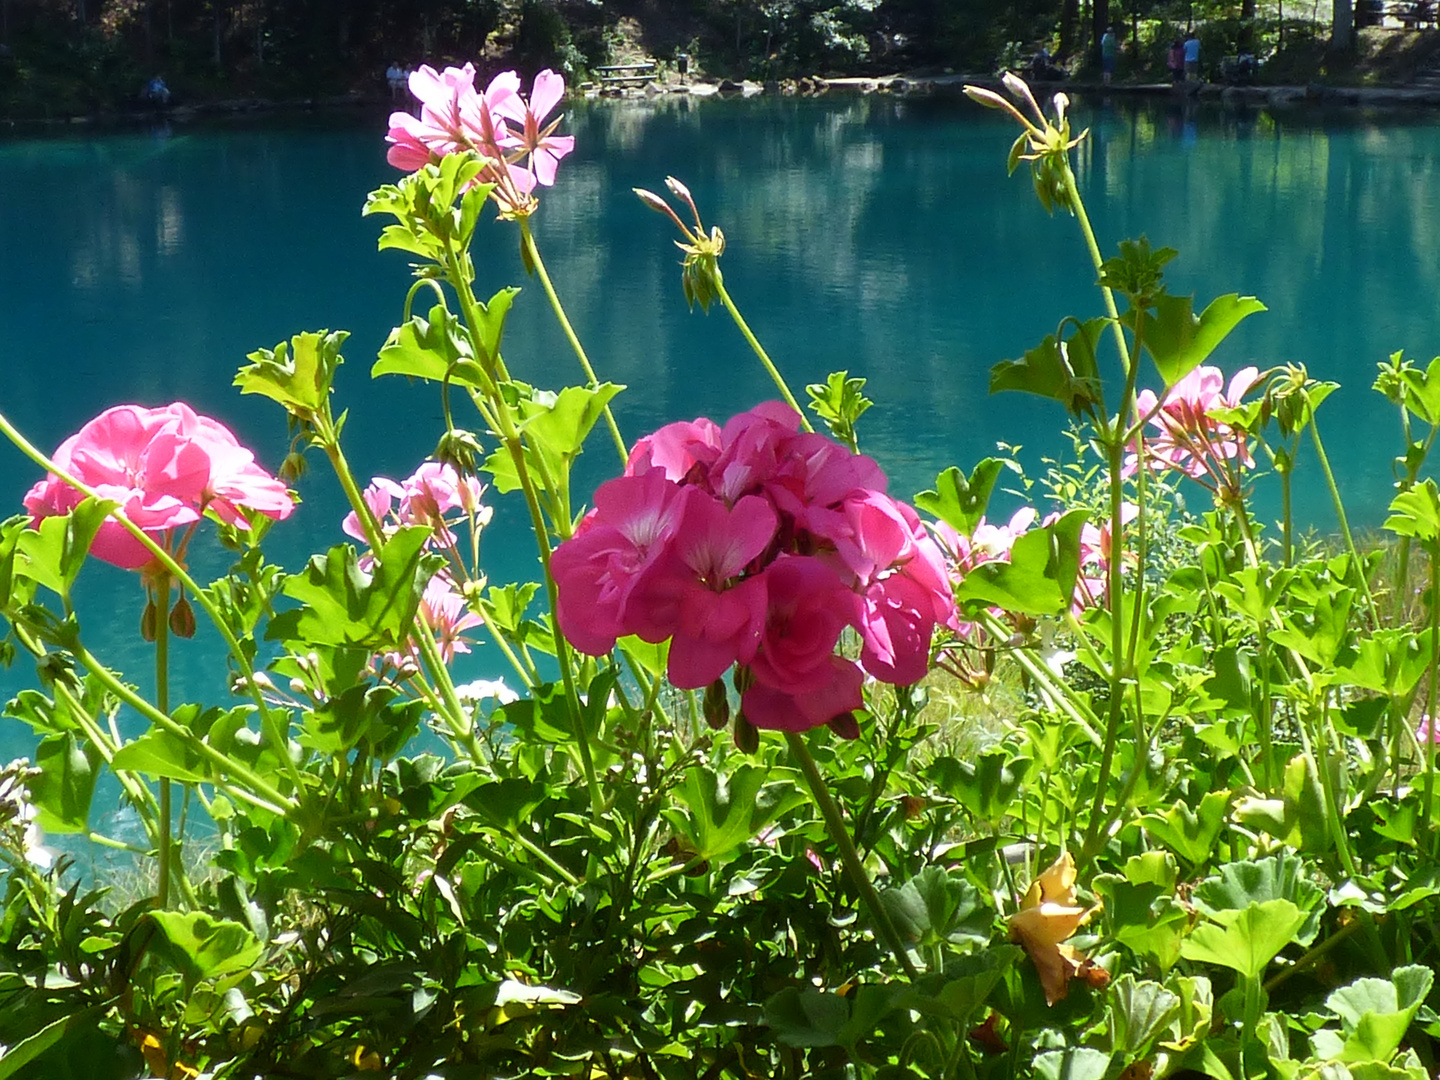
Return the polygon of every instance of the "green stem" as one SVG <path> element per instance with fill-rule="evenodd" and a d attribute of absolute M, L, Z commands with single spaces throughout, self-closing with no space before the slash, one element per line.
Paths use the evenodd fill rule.
<path fill-rule="evenodd" d="M 1352 561 L 1352 570 L 1367 604 L 1372 622 L 1376 623 L 1378 616 L 1376 606 L 1370 590 L 1365 569 L 1351 532 L 1341 496 L 1318 430 L 1317 420 L 1312 406 L 1309 425 L 1312 438 L 1346 545 Z"/>
<path fill-rule="evenodd" d="M 801 735 L 787 731 L 786 741 L 806 780 L 832 840 L 839 849 L 847 874 L 869 911 L 873 922 L 907 976 L 913 981 L 918 978 L 918 973 L 899 934 L 884 908 L 864 868 L 854 844 L 845 826 L 843 817 Z"/>
<path fill-rule="evenodd" d="M 568 643 L 558 628 L 558 589 L 550 569 L 551 546 L 534 481 L 530 474 L 519 432 L 507 403 L 497 388 L 491 388 L 494 410 L 495 432 L 511 457 L 525 498 L 541 560 L 548 602 L 555 622 L 554 645 L 584 774 L 591 798 L 592 810 L 598 818 L 606 812 L 594 765 L 589 733 L 586 727 L 575 683 L 572 656 Z M 481 324 L 475 300 L 457 254 L 447 243 L 448 272 L 473 341 L 481 341 Z"/>
<path fill-rule="evenodd" d="M 714 283 L 717 295 L 746 341 L 759 359 L 763 366 L 787 404 L 799 414 L 802 428 L 808 432 L 814 430 L 781 374 L 735 305 L 723 283 L 723 279 L 717 265 L 715 272 Z"/>
<path fill-rule="evenodd" d="M 1430 571 L 1429 620 L 1431 651 L 1425 715 L 1427 719 L 1427 737 L 1425 741 L 1424 816 L 1422 820 L 1428 824 L 1432 821 L 1435 782 L 1437 678 L 1440 678 L 1440 560 L 1433 546 L 1427 551 Z M 1437 831 L 1432 828 L 1428 830 L 1432 858 L 1437 848 Z"/>
<path fill-rule="evenodd" d="M 590 389 L 598 389 L 599 381 L 584 349 L 568 318 L 549 276 L 532 233 L 528 217 L 521 216 L 519 220 L 522 240 L 528 259 L 540 281 L 560 325 L 586 376 L 590 380 Z M 610 407 L 607 403 L 604 407 L 604 415 L 614 443 L 622 463 L 628 462 L 628 451 Z"/>
<path fill-rule="evenodd" d="M 249 789 L 224 787 L 228 791 L 277 816 L 284 816 L 297 810 L 299 805 L 295 799 L 284 795 L 246 766 L 220 752 L 136 693 L 87 650 L 77 644 L 73 651 L 76 659 L 89 670 L 106 689 L 148 721 L 175 736 L 215 767 L 219 773 L 228 774 Z"/>
<path fill-rule="evenodd" d="M 170 714 L 168 679 L 170 578 L 162 574 L 155 586 L 153 601 L 156 610 L 155 621 L 156 706 L 161 713 Z M 157 906 L 162 910 L 168 909 L 174 852 L 172 840 L 172 793 L 170 779 L 162 777 L 159 781 L 160 829 L 159 842 L 159 868 L 157 892 Z"/>

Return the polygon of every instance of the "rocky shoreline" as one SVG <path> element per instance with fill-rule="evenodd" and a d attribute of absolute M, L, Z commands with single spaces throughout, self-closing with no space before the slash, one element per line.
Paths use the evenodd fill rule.
<path fill-rule="evenodd" d="M 722 80 L 651 82 L 642 86 L 606 87 L 596 83 L 580 83 L 573 93 L 587 99 L 643 100 L 681 94 L 696 98 L 809 97 L 829 94 L 853 95 L 937 96 L 961 94 L 966 84 L 1002 90 L 1001 80 L 990 74 L 954 74 L 919 76 L 898 73 L 886 76 L 806 77 L 767 82 Z M 1036 85 L 1037 96 L 1061 91 L 1086 95 L 1104 94 L 1119 97 L 1188 97 L 1235 106 L 1272 109 L 1301 108 L 1312 105 L 1383 108 L 1440 106 L 1440 87 L 1355 87 L 1272 85 L 1231 86 L 1209 83 L 1102 84 L 1088 81 L 1065 80 Z M 381 95 L 355 93 L 318 98 L 290 100 L 253 97 L 180 105 L 161 111 L 143 110 L 64 117 L 0 121 L 0 131 L 18 132 L 88 126 L 107 127 L 162 121 L 181 123 L 202 118 L 222 118 L 269 112 L 306 112 L 390 107 Z"/>

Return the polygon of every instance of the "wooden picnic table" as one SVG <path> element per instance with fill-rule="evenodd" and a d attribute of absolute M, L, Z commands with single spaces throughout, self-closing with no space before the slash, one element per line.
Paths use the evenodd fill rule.
<path fill-rule="evenodd" d="M 599 66 L 594 69 L 602 84 L 611 86 L 643 84 L 651 81 L 657 70 L 657 63 L 653 60 L 639 62 Z"/>

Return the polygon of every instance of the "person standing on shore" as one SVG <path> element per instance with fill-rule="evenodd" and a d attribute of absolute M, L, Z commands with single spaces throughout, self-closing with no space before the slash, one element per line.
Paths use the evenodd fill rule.
<path fill-rule="evenodd" d="M 1193 30 L 1188 33 L 1183 45 L 1184 71 L 1186 79 L 1199 79 L 1200 41 Z"/>
<path fill-rule="evenodd" d="M 408 82 L 408 74 L 397 59 L 392 61 L 385 74 L 392 101 L 397 101 L 402 98 L 406 90 Z"/>
<path fill-rule="evenodd" d="M 1114 29 L 1107 27 L 1100 44 L 1103 82 L 1108 85 L 1111 81 L 1116 65 L 1118 53 L 1118 44 Z"/>
<path fill-rule="evenodd" d="M 1172 83 L 1178 83 L 1182 80 L 1184 73 L 1184 46 L 1181 38 L 1175 38 L 1167 54 L 1167 67 L 1171 75 Z"/>

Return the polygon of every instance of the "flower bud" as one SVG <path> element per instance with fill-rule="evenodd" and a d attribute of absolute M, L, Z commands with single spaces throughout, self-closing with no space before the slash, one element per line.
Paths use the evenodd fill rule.
<path fill-rule="evenodd" d="M 148 599 L 143 611 L 140 626 L 140 633 L 143 640 L 149 643 L 156 642 L 157 630 L 158 611 L 153 599 Z"/>
<path fill-rule="evenodd" d="M 829 719 L 828 725 L 839 737 L 849 740 L 857 739 L 860 733 L 857 720 L 853 712 L 846 712 Z"/>
<path fill-rule="evenodd" d="M 436 462 L 450 465 L 461 477 L 474 476 L 479 458 L 483 450 L 478 438 L 474 433 L 463 429 L 452 429 L 445 432 L 441 437 L 432 456 Z"/>
<path fill-rule="evenodd" d="M 191 604 L 182 592 L 169 612 L 168 622 L 171 633 L 180 638 L 187 639 L 193 638 L 196 632 L 196 619 Z"/>
<path fill-rule="evenodd" d="M 753 672 L 748 667 L 741 665 L 735 668 L 731 678 L 736 692 L 743 695 L 753 684 L 754 680 Z"/>
<path fill-rule="evenodd" d="M 759 742 L 759 730 L 747 720 L 742 711 L 735 714 L 733 731 L 735 746 L 743 753 L 754 755 L 758 750 Z"/>
<path fill-rule="evenodd" d="M 648 207 L 657 212 L 669 215 L 671 211 L 669 205 L 660 197 L 654 193 L 644 189 L 636 188 L 632 189 L 639 199 Z"/>
<path fill-rule="evenodd" d="M 713 729 L 718 730 L 725 727 L 730 717 L 730 708 L 723 679 L 717 679 L 706 688 L 703 700 L 702 711 L 707 724 Z"/>
<path fill-rule="evenodd" d="M 284 459 L 279 469 L 278 478 L 285 482 L 289 483 L 297 480 L 305 474 L 307 465 L 304 455 L 298 451 L 291 451 Z"/>
<path fill-rule="evenodd" d="M 676 178 L 668 175 L 665 181 L 667 187 L 673 194 L 689 203 L 693 201 L 692 196 L 686 185 Z"/>

